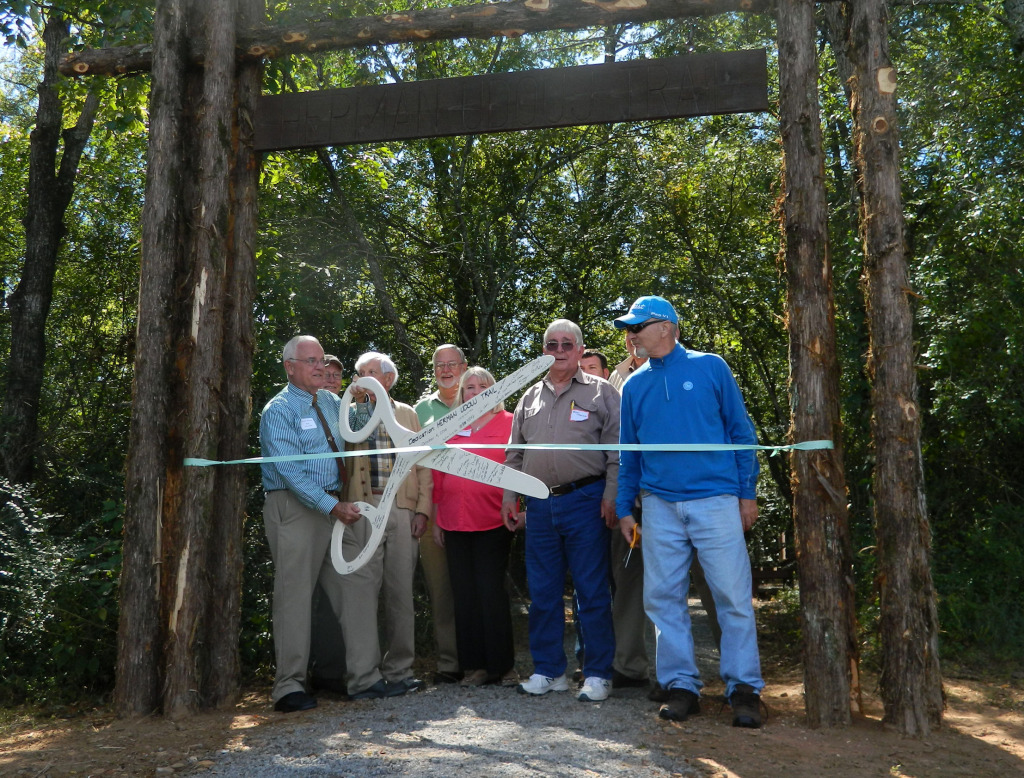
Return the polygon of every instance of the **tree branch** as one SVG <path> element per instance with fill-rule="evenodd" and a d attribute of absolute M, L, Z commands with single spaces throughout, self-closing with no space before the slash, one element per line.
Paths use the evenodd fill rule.
<path fill-rule="evenodd" d="M 556 29 L 568 30 L 687 17 L 700 17 L 736 12 L 758 13 L 768 11 L 772 0 L 506 0 L 500 2 L 363 17 L 331 19 L 292 26 L 263 26 L 239 36 L 237 52 L 239 58 L 272 58 L 367 46 L 467 38 L 516 37 L 529 33 Z M 145 72 L 151 69 L 153 48 L 151 42 L 130 46 L 86 50 L 68 55 L 61 63 L 60 72 L 66 76 L 107 75 Z M 193 62 L 200 63 L 203 57 L 197 47 L 189 53 Z"/>

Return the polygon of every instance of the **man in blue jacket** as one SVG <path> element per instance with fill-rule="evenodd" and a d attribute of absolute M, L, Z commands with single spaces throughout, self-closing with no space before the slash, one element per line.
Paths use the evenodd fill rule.
<path fill-rule="evenodd" d="M 760 728 L 760 691 L 763 687 L 756 636 L 750 563 L 743 535 L 757 521 L 756 482 L 759 469 L 753 449 L 738 450 L 621 452 L 616 509 L 621 533 L 629 540 L 637 526 L 631 512 L 638 493 L 643 506 L 644 608 L 655 626 L 657 639 L 656 678 L 668 695 L 658 714 L 663 718 L 679 721 L 699 712 L 700 677 L 696 662 L 687 601 L 689 571 L 694 552 L 698 552 L 717 607 L 721 629 L 720 670 L 734 715 L 733 726 Z M 640 297 L 614 325 L 633 334 L 637 356 L 648 361 L 629 376 L 622 388 L 620 439 L 621 444 L 756 444 L 756 436 L 735 379 L 726 363 L 719 356 L 686 349 L 678 343 L 678 317 L 672 305 L 661 296 Z"/>

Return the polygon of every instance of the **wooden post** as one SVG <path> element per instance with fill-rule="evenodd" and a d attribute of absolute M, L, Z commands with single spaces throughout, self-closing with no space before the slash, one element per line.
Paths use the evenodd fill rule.
<path fill-rule="evenodd" d="M 851 721 L 850 690 L 857 671 L 856 624 L 840 414 L 839 379 L 824 173 L 824 160 L 819 109 L 814 13 L 812 0 L 781 0 L 778 11 L 780 86 L 780 121 L 784 152 L 784 241 L 788 286 L 788 327 L 790 339 L 790 392 L 792 415 L 791 440 L 831 439 L 835 449 L 795 453 L 790 457 L 800 590 L 806 714 L 811 727 L 847 726 Z"/>
<path fill-rule="evenodd" d="M 254 293 L 254 270 L 256 158 L 252 150 L 249 116 L 239 120 L 238 109 L 250 111 L 258 86 L 258 65 L 235 65 L 236 6 L 245 1 L 249 19 L 263 0 L 165 0 L 158 5 L 155 32 L 149 168 L 143 224 L 143 257 L 133 409 L 126 482 L 125 548 L 115 704 L 121 716 L 161 711 L 174 717 L 204 706 L 227 704 L 237 693 L 237 648 L 241 578 L 241 535 L 245 480 L 243 471 L 218 473 L 183 467 L 183 457 L 241 456 L 246 448 L 250 409 L 248 397 L 252 358 L 251 312 Z M 186 30 L 203 30 L 206 52 L 203 69 L 194 68 L 184 54 Z"/>
<path fill-rule="evenodd" d="M 941 723 L 943 700 L 939 663 L 937 602 L 930 569 L 930 529 L 925 503 L 916 374 L 900 176 L 895 71 L 888 57 L 887 7 L 884 0 L 852 0 L 846 4 L 849 23 L 848 52 L 854 67 L 851 103 L 854 125 L 854 156 L 861 199 L 860 230 L 863 242 L 870 348 L 868 371 L 872 381 L 872 433 L 876 463 L 873 482 L 881 609 L 882 671 L 880 682 L 885 720 L 906 735 L 924 736 Z"/>

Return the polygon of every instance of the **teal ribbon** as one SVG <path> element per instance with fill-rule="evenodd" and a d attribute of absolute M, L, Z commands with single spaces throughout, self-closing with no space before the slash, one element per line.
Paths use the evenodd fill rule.
<path fill-rule="evenodd" d="M 221 465 L 259 464 L 387 454 L 415 453 L 456 448 L 475 450 L 492 449 L 602 451 L 642 451 L 682 452 L 746 450 L 770 451 L 771 457 L 785 451 L 834 449 L 832 440 L 814 440 L 791 444 L 775 446 L 751 444 L 528 444 L 441 444 L 347 451 L 297 455 L 286 455 L 271 457 L 256 457 L 233 460 L 213 460 L 198 458 L 184 458 L 184 466 L 203 467 Z"/>

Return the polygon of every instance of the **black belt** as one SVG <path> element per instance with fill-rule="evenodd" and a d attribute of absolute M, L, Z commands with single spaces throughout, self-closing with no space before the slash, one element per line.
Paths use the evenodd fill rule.
<path fill-rule="evenodd" d="M 337 490 L 324 490 L 326 494 L 328 494 L 340 500 L 342 499 L 342 493 Z M 287 491 L 287 489 L 272 489 L 268 490 L 264 490 L 266 494 L 277 492 Z"/>
<path fill-rule="evenodd" d="M 593 475 L 571 482 L 549 487 L 550 494 L 554 496 L 560 496 L 568 494 L 576 490 L 605 479 L 605 475 Z"/>

